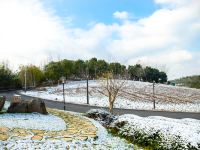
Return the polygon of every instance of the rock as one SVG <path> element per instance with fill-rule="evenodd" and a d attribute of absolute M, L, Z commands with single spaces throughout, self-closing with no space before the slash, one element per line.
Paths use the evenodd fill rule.
<path fill-rule="evenodd" d="M 4 96 L 0 96 L 0 112 L 3 108 L 6 100 L 6 97 Z"/>
<path fill-rule="evenodd" d="M 16 101 L 12 102 L 7 111 L 9 113 L 28 113 L 37 112 L 43 114 L 48 114 L 47 109 L 46 111 L 45 103 L 43 101 L 39 100 L 33 100 L 29 101 Z"/>
<path fill-rule="evenodd" d="M 20 95 L 16 95 L 16 93 L 13 97 L 12 101 L 10 102 L 13 103 L 19 103 L 23 100 L 21 100 L 21 96 Z"/>
<path fill-rule="evenodd" d="M 107 127 L 108 126 L 115 120 L 116 120 L 117 117 L 106 111 L 102 109 L 93 109 L 89 110 L 87 113 L 86 111 L 86 116 L 90 118 L 94 119 L 100 122 L 103 126 Z"/>
<path fill-rule="evenodd" d="M 112 114 L 106 111 L 107 110 L 99 109 L 92 109 L 86 112 L 87 116 L 90 115 L 88 116 L 95 117 L 99 117 L 100 116 L 104 118 L 105 117 L 109 115 L 110 115 Z"/>
<path fill-rule="evenodd" d="M 29 103 L 28 108 L 28 112 L 31 112 L 29 113 L 33 112 L 37 112 L 43 114 L 48 114 L 47 110 L 46 109 L 45 104 L 42 100 L 38 100 L 34 99 Z"/>
<path fill-rule="evenodd" d="M 113 132 L 118 133 L 122 127 L 123 128 L 128 122 L 126 121 L 120 121 L 116 120 L 110 124 L 109 128 L 112 129 Z"/>
<path fill-rule="evenodd" d="M 25 101 L 20 101 L 22 102 L 17 102 L 11 103 L 7 111 L 9 113 L 27 113 L 28 111 L 28 103 Z"/>

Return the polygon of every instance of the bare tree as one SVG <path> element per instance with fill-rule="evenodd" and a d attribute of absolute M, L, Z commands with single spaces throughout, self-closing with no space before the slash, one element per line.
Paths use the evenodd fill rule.
<path fill-rule="evenodd" d="M 102 78 L 100 80 L 100 84 L 101 86 L 99 90 L 97 91 L 104 95 L 108 97 L 109 103 L 109 109 L 110 113 L 112 113 L 114 104 L 115 101 L 118 96 L 121 95 L 123 87 L 124 89 L 126 85 L 126 80 L 120 79 L 118 79 L 114 78 L 113 74 L 109 72 L 109 73 L 104 74 Z"/>

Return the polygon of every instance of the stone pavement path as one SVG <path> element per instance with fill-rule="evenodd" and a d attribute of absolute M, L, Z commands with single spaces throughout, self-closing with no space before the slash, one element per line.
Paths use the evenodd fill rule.
<path fill-rule="evenodd" d="M 74 140 L 84 141 L 88 139 L 93 139 L 97 138 L 97 129 L 92 123 L 92 122 L 82 117 L 80 117 L 68 112 L 65 112 L 53 109 L 48 109 L 48 112 L 63 119 L 65 121 L 67 128 L 66 130 L 58 131 L 51 131 L 39 130 L 27 129 L 15 128 L 13 129 L 5 127 L 0 127 L 0 141 L 13 140 L 17 140 L 21 139 L 25 140 L 26 139 L 30 139 L 34 141 L 49 141 L 47 140 L 55 141 L 60 140 L 58 141 L 63 141 L 70 142 Z"/>

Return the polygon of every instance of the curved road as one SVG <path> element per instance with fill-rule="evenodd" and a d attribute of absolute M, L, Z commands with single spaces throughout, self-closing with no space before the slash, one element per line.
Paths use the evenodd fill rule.
<path fill-rule="evenodd" d="M 170 118 L 174 118 L 178 119 L 185 118 L 191 118 L 200 120 L 200 113 L 182 112 L 176 112 L 158 111 L 145 110 L 141 110 L 123 109 L 115 108 L 114 107 L 113 112 L 115 115 L 130 114 L 134 114 L 142 117 L 153 116 L 162 116 Z M 80 104 L 66 103 L 66 110 L 69 111 L 79 112 L 83 113 L 91 109 L 97 108 L 101 108 L 108 109 L 103 107 L 92 106 L 85 104 Z M 52 101 L 43 99 L 47 107 L 59 109 L 63 110 L 63 102 Z M 0 96 L 2 96 L 2 95 L 7 97 L 7 100 L 11 100 L 13 95 L 16 94 L 16 91 L 11 91 L 9 92 L 0 92 Z M 22 95 L 22 99 L 27 100 L 31 99 L 31 97 Z"/>

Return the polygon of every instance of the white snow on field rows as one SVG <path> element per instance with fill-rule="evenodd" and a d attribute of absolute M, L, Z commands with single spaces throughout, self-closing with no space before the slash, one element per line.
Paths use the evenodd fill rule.
<path fill-rule="evenodd" d="M 155 95 L 154 97 L 156 101 L 156 109 L 159 110 L 177 111 L 192 112 L 200 112 L 200 90 L 196 89 L 181 87 L 177 87 L 168 85 L 156 84 L 155 87 Z M 153 110 L 153 96 L 152 91 L 153 87 L 152 83 L 145 82 L 131 81 L 127 81 L 127 85 L 123 90 L 124 94 L 116 99 L 114 106 L 116 108 L 136 109 L 140 109 Z M 86 81 L 73 81 L 65 84 L 65 98 L 66 102 L 81 104 L 86 104 L 87 100 L 86 99 Z M 26 93 L 22 92 L 20 93 L 27 95 L 41 98 L 49 100 L 59 101 L 63 101 L 62 85 L 51 87 L 45 87 L 45 90 L 39 90 L 27 91 Z M 90 105 L 94 105 L 104 107 L 108 107 L 108 98 L 105 96 L 97 92 L 97 89 L 100 89 L 101 87 L 99 82 L 92 80 L 94 81 L 89 81 L 89 90 L 90 100 L 89 98 Z"/>
<path fill-rule="evenodd" d="M 163 138 L 163 144 L 164 142 L 169 149 L 171 143 L 174 139 L 177 143 L 175 136 L 179 136 L 183 140 L 183 144 L 187 145 L 190 142 L 192 146 L 198 147 L 197 143 L 199 143 L 200 145 L 200 120 L 190 119 L 174 119 L 157 116 L 144 117 L 140 117 L 135 115 L 126 114 L 121 116 L 116 120 L 114 124 L 118 122 L 122 122 L 125 121 L 129 123 L 124 126 L 124 127 L 120 129 L 120 132 L 130 136 L 135 134 L 133 133 L 137 130 L 150 136 L 158 131 L 165 136 Z"/>
<path fill-rule="evenodd" d="M 66 125 L 64 121 L 60 118 L 50 114 L 48 115 L 44 115 L 37 113 L 20 113 L 12 114 L 10 113 L 0 114 L 0 126 L 11 128 L 16 128 L 33 129 L 43 130 L 52 131 L 57 131 L 64 130 L 66 129 Z"/>

